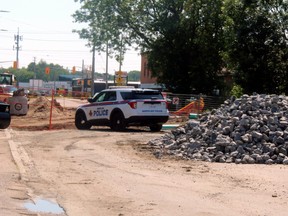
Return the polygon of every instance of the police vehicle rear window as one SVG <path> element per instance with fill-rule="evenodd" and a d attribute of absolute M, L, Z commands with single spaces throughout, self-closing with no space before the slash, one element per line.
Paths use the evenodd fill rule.
<path fill-rule="evenodd" d="M 141 99 L 163 99 L 163 97 L 161 93 L 157 91 L 132 91 L 130 92 L 121 92 L 121 95 L 124 100 Z"/>

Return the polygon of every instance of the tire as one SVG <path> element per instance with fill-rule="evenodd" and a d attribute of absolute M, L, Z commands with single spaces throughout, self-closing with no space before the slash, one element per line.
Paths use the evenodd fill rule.
<path fill-rule="evenodd" d="M 157 124 L 153 125 L 150 125 L 150 130 L 153 132 L 157 132 L 161 131 L 162 127 L 162 124 Z"/>
<path fill-rule="evenodd" d="M 9 127 L 11 120 L 12 119 L 3 119 L 5 120 L 1 120 L 0 125 L 0 129 L 5 129 Z"/>
<path fill-rule="evenodd" d="M 116 112 L 118 113 L 114 113 L 111 119 L 111 124 L 110 128 L 115 131 L 122 131 L 126 129 L 125 119 L 122 113 L 123 112 Z"/>
<path fill-rule="evenodd" d="M 77 129 L 82 130 L 88 130 L 90 129 L 92 125 L 88 122 L 84 112 L 77 112 L 75 118 L 75 125 Z"/>

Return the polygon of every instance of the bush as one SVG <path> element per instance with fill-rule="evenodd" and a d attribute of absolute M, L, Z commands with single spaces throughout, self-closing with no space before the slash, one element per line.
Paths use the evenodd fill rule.
<path fill-rule="evenodd" d="M 231 97 L 232 96 L 235 96 L 237 98 L 241 97 L 243 94 L 243 89 L 240 85 L 234 84 L 230 92 Z"/>

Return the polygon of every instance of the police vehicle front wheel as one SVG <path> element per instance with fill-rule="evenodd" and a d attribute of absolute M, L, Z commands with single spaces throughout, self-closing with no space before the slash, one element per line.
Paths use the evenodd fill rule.
<path fill-rule="evenodd" d="M 125 130 L 126 126 L 125 123 L 125 119 L 122 113 L 120 112 L 116 112 L 118 113 L 114 113 L 111 119 L 111 124 L 110 128 L 115 131 L 121 131 Z"/>
<path fill-rule="evenodd" d="M 92 125 L 88 122 L 86 117 L 84 113 L 82 112 L 78 112 L 77 114 L 76 112 L 75 121 L 75 125 L 77 129 L 82 130 L 86 130 L 90 129 Z"/>

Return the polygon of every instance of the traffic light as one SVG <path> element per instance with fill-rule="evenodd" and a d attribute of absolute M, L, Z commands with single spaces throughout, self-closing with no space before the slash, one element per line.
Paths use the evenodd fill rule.
<path fill-rule="evenodd" d="M 45 70 L 45 74 L 49 75 L 50 73 L 50 67 L 46 67 Z"/>
<path fill-rule="evenodd" d="M 16 69 L 18 68 L 18 63 L 19 62 L 15 61 L 13 63 L 13 68 Z"/>
<path fill-rule="evenodd" d="M 76 72 L 76 67 L 74 65 L 72 68 L 72 73 L 75 74 Z"/>

